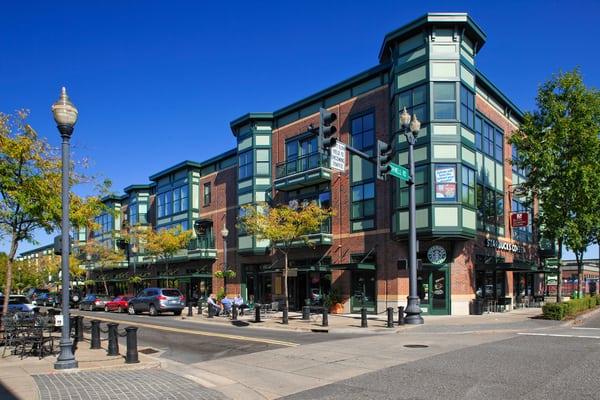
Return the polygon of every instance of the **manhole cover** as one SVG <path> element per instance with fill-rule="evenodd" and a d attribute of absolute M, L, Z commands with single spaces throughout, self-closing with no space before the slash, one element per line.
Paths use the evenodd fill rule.
<path fill-rule="evenodd" d="M 426 348 L 430 347 L 428 345 L 416 344 L 406 344 L 408 345 L 404 345 L 404 347 L 409 348 Z"/>
<path fill-rule="evenodd" d="M 147 354 L 151 354 L 158 353 L 158 350 L 151 348 L 147 348 L 145 349 L 139 350 L 139 353 Z"/>

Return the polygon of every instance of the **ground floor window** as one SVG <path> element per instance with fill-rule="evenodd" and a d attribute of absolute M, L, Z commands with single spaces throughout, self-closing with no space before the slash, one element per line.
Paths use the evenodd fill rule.
<path fill-rule="evenodd" d="M 506 272 L 491 269 L 489 270 L 476 271 L 476 296 L 479 298 L 489 299 L 496 298 L 504 298 L 506 295 Z"/>

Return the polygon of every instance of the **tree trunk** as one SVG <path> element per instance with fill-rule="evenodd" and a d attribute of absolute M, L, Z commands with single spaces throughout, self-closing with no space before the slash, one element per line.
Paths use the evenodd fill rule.
<path fill-rule="evenodd" d="M 13 234 L 11 242 L 11 247 L 8 255 L 6 277 L 3 306 L 3 313 L 8 313 L 8 307 L 11 288 L 12 280 L 12 269 L 14 260 L 18 247 L 18 242 Z M 0 327 L 1 325 L 1 319 L 0 321 Z"/>
<path fill-rule="evenodd" d="M 166 286 L 168 289 L 169 285 L 169 270 L 168 261 L 169 260 L 165 259 L 166 271 Z"/>
<path fill-rule="evenodd" d="M 284 253 L 284 284 L 285 306 L 285 310 L 289 310 L 288 288 L 288 255 L 287 251 L 285 252 Z"/>
<path fill-rule="evenodd" d="M 582 298 L 583 290 L 583 253 L 577 252 L 575 252 L 576 260 L 578 268 L 578 296 Z"/>
<path fill-rule="evenodd" d="M 108 295 L 108 289 L 105 275 L 104 271 L 104 268 L 102 266 L 101 271 L 101 272 L 105 294 Z"/>
<path fill-rule="evenodd" d="M 557 294 L 556 292 L 557 300 L 556 298 L 557 303 L 560 303 L 562 299 L 562 269 L 561 265 L 562 253 L 562 246 L 563 242 L 561 237 L 559 240 L 558 238 L 558 268 L 557 275 L 558 273 L 557 280 Z"/>

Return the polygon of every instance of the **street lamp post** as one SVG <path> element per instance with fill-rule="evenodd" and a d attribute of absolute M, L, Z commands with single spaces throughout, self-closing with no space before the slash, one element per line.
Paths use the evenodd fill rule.
<path fill-rule="evenodd" d="M 223 239 L 224 259 L 223 274 L 224 286 L 224 290 L 226 296 L 227 294 L 226 288 L 227 270 L 227 239 L 229 232 L 225 225 L 221 231 L 221 234 Z"/>
<path fill-rule="evenodd" d="M 424 324 L 419 303 L 419 298 L 417 294 L 417 251 L 416 226 L 415 178 L 414 147 L 420 128 L 420 123 L 414 113 L 412 116 L 404 109 L 400 117 L 404 134 L 409 145 L 408 158 L 411 179 L 407 182 L 409 187 L 409 255 L 408 259 L 409 263 L 409 293 L 407 306 L 405 310 L 406 315 L 405 320 L 405 324 Z"/>
<path fill-rule="evenodd" d="M 60 342 L 60 352 L 57 361 L 54 365 L 54 369 L 69 369 L 78 367 L 78 363 L 75 359 L 72 349 L 72 343 L 70 336 L 69 283 L 70 278 L 69 269 L 69 254 L 70 248 L 69 233 L 70 229 L 69 218 L 69 177 L 70 155 L 69 141 L 71 137 L 78 115 L 78 111 L 69 99 L 65 88 L 63 86 L 60 97 L 52 106 L 53 115 L 62 139 L 62 213 L 61 230 L 62 238 L 61 259 L 62 281 L 62 305 L 63 323 Z"/>

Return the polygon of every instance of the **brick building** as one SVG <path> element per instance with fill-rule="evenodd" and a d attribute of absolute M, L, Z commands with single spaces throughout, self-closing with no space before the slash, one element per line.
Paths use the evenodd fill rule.
<path fill-rule="evenodd" d="M 260 302 L 282 301 L 282 257 L 272 250 L 269 243 L 241 232 L 236 225 L 240 206 L 267 201 L 273 204 L 287 204 L 291 201 L 314 201 L 336 212 L 310 239 L 315 247 L 299 246 L 290 254 L 290 308 L 297 309 L 308 299 L 318 299 L 335 288 L 342 294 L 345 312 L 356 312 L 363 304 L 371 312 L 383 312 L 386 307 L 405 304 L 408 291 L 407 263 L 408 189 L 405 183 L 390 177 L 385 181 L 376 180 L 373 163 L 347 154 L 345 172 L 330 169 L 328 155 L 319 151 L 313 128 L 319 124 L 319 107 L 335 112 L 339 140 L 373 156 L 377 140 L 395 144 L 394 162 L 407 165 L 407 143 L 400 131 L 399 114 L 405 108 L 423 123 L 415 146 L 418 253 L 418 290 L 423 311 L 432 314 L 467 314 L 470 301 L 477 296 L 502 299 L 517 297 L 521 283 L 538 273 L 539 264 L 532 226 L 510 228 L 511 211 L 534 213 L 513 188 L 524 180 L 525 172 L 511 165 L 510 160 L 519 156 L 506 141 L 524 114 L 476 68 L 476 58 L 487 40 L 483 30 L 465 13 L 430 13 L 384 36 L 376 66 L 274 112 L 249 113 L 231 122 L 231 130 L 237 141 L 237 147 L 204 162 L 187 161 L 150 176 L 150 184 L 128 186 L 124 195 L 105 199 L 121 211 L 122 218 L 107 217 L 100 239 L 114 241 L 127 226 L 142 225 L 159 229 L 178 225 L 185 229 L 202 226 L 201 234 L 178 254 L 167 274 L 183 291 L 206 294 L 223 286 L 223 281 L 214 277 L 214 272 L 223 268 L 223 227 L 228 228 L 228 267 L 236 271 L 236 277 L 227 281 L 228 293 L 239 292 Z M 167 276 L 160 263 L 145 256 L 142 249 L 129 253 L 130 264 L 120 273 L 114 270 L 114 288 L 126 290 L 124 282 L 134 267 L 146 286 L 161 284 Z"/>

